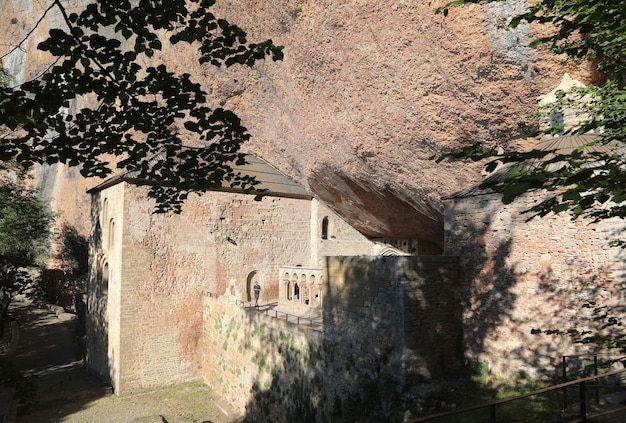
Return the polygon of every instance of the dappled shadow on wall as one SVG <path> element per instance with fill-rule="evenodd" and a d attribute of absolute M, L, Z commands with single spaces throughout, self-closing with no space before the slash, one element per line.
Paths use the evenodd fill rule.
<path fill-rule="evenodd" d="M 248 334 L 251 338 L 263 337 L 262 348 L 254 352 L 252 364 L 268 377 L 262 377 L 254 384 L 246 410 L 246 422 L 314 422 L 318 421 L 351 422 L 366 419 L 370 421 L 404 421 L 407 405 L 417 393 L 416 387 L 455 375 L 461 366 L 459 297 L 454 285 L 458 268 L 456 258 L 380 257 L 337 257 L 326 259 L 325 268 L 327 277 L 324 298 L 324 332 L 303 331 L 299 334 L 256 326 Z"/>
<path fill-rule="evenodd" d="M 474 368 L 484 374 L 495 373 L 509 378 L 553 380 L 558 374 L 562 355 L 588 351 L 593 345 L 574 345 L 568 336 L 559 337 L 543 334 L 542 330 L 598 327 L 605 323 L 593 321 L 586 303 L 610 302 L 614 306 L 622 304 L 622 288 L 624 284 L 624 251 L 610 247 L 599 225 L 590 228 L 583 222 L 574 223 L 568 218 L 550 216 L 526 222 L 527 215 L 503 207 L 499 200 L 487 200 L 457 205 L 451 209 L 462 210 L 447 233 L 448 251 L 460 255 L 462 271 L 460 281 L 463 292 L 463 317 L 464 345 L 468 369 Z M 607 232 L 608 237 L 618 235 L 613 226 L 613 233 Z"/>

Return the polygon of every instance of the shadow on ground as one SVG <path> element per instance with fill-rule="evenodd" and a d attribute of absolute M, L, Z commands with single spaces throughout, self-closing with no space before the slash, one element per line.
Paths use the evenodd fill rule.
<path fill-rule="evenodd" d="M 188 384 L 122 397 L 113 394 L 111 386 L 85 371 L 79 346 L 74 333 L 75 316 L 58 309 L 39 308 L 32 304 L 19 303 L 11 306 L 11 316 L 17 323 L 18 330 L 13 331 L 11 345 L 0 358 L 6 364 L 19 371 L 35 385 L 36 389 L 30 398 L 34 400 L 31 404 L 21 405 L 8 401 L 10 394 L 4 387 L 0 393 L 0 421 L 23 423 L 71 422 L 167 422 L 171 423 L 194 422 L 235 423 L 242 420 L 226 406 L 213 398 L 211 389 L 202 384 Z"/>

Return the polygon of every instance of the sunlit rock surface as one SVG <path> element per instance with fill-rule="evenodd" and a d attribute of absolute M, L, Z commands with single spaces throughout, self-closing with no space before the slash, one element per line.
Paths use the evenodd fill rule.
<path fill-rule="evenodd" d="M 415 238 L 441 247 L 444 239 L 441 198 L 481 178 L 479 164 L 437 164 L 428 158 L 443 150 L 480 141 L 501 145 L 526 145 L 519 123 L 525 123 L 540 97 L 556 86 L 565 72 L 584 81 L 587 77 L 585 69 L 562 65 L 559 60 L 525 46 L 534 37 L 532 28 L 524 24 L 513 30 L 507 27 L 508 18 L 523 9 L 525 1 L 453 9 L 447 18 L 433 12 L 442 2 L 358 0 L 313 1 L 288 0 L 218 1 L 214 12 L 247 29 L 251 40 L 270 38 L 285 47 L 285 60 L 280 62 L 260 62 L 252 68 L 218 69 L 196 63 L 192 50 L 179 47 L 165 51 L 158 57 L 178 72 L 190 72 L 203 83 L 217 105 L 230 108 L 240 115 L 253 137 L 244 150 L 257 154 L 315 194 L 361 232 L 372 237 Z M 17 83 L 39 75 L 50 63 L 50 58 L 35 49 L 50 28 L 63 23 L 52 10 L 23 43 L 49 2 L 15 0 L 0 2 L 0 24 L 3 31 L 1 44 L 4 64 Z M 42 172 L 39 183 L 68 220 L 83 221 L 88 215 L 88 198 L 83 192 L 96 182 L 79 180 L 75 172 L 56 167 Z M 82 0 L 63 1 L 71 10 L 79 6 Z"/>

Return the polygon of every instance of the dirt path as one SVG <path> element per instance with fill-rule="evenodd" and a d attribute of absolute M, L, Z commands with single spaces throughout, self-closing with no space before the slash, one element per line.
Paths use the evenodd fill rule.
<path fill-rule="evenodd" d="M 72 331 L 73 315 L 61 312 L 38 308 L 30 304 L 15 304 L 12 308 L 12 314 L 18 324 L 17 342 L 3 356 L 19 370 L 32 377 L 38 388 L 35 407 L 19 412 L 15 421 L 21 423 L 83 422 L 88 423 L 164 423 L 239 423 L 244 419 L 222 402 L 208 386 L 198 383 L 190 383 L 168 388 L 121 397 L 111 393 L 111 388 L 85 371 Z M 13 414 L 0 409 L 0 415 L 6 416 L 3 422 L 13 422 Z"/>

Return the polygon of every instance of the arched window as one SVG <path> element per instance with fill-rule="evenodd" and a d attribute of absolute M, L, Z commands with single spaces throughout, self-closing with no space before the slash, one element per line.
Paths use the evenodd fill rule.
<path fill-rule="evenodd" d="M 109 272 L 109 267 L 107 262 L 103 262 L 101 266 L 97 283 L 97 294 L 98 298 L 102 298 L 108 296 Z"/>
<path fill-rule="evenodd" d="M 108 229 L 108 247 L 111 248 L 113 247 L 115 239 L 115 224 L 113 219 L 112 218 L 109 222 Z"/>
<path fill-rule="evenodd" d="M 324 239 L 328 239 L 329 235 L 329 221 L 328 217 L 324 217 L 322 220 L 322 228 L 321 239 L 326 240 Z"/>
<path fill-rule="evenodd" d="M 103 202 L 102 211 L 102 220 L 103 226 L 108 219 L 108 199 L 105 198 Z"/>
<path fill-rule="evenodd" d="M 308 293 L 307 275 L 303 273 L 300 276 L 299 283 L 298 281 L 299 287 L 299 295 L 296 299 L 301 303 L 307 303 Z"/>
<path fill-rule="evenodd" d="M 258 272 L 256 270 L 249 273 L 247 278 L 246 285 L 246 301 L 251 302 L 252 300 L 252 293 L 254 284 L 258 282 L 259 280 Z"/>
<path fill-rule="evenodd" d="M 552 128 L 561 126 L 562 128 L 564 124 L 564 116 L 563 112 L 556 112 L 550 116 L 550 127 Z M 562 135 L 563 135 L 564 131 L 562 130 L 557 134 Z"/>
<path fill-rule="evenodd" d="M 291 291 L 291 282 L 287 279 L 285 280 L 284 281 L 284 289 L 283 294 L 284 298 L 288 301 L 290 301 L 292 300 Z"/>

